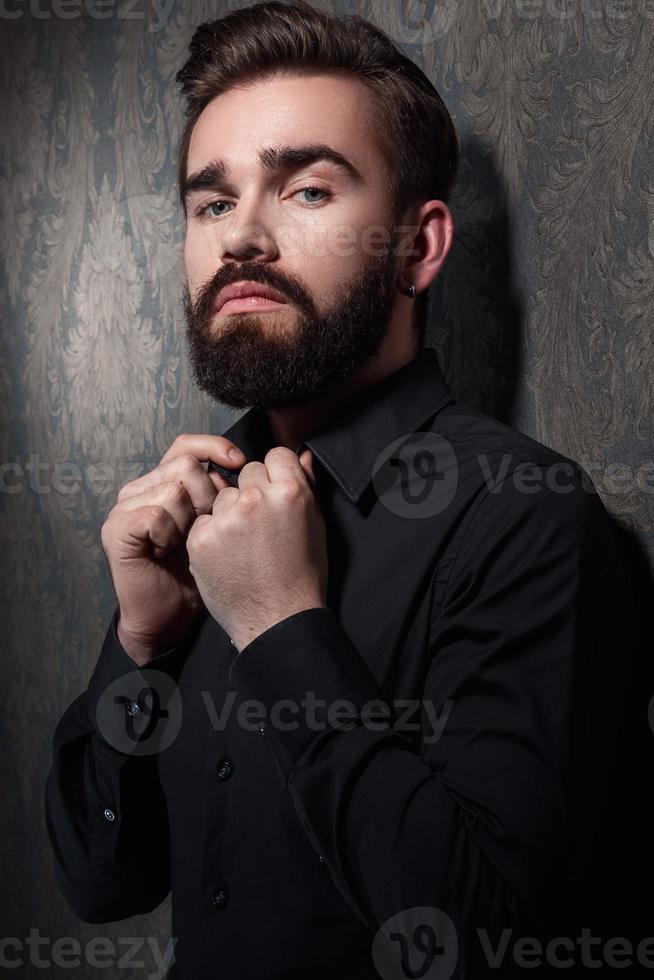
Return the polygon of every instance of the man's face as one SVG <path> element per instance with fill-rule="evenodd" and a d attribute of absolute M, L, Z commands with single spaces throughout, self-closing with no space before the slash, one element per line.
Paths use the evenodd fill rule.
<path fill-rule="evenodd" d="M 358 81 L 319 75 L 307 77 L 278 77 L 224 93 L 207 105 L 193 129 L 188 155 L 187 180 L 220 159 L 228 168 L 219 183 L 197 185 L 188 193 L 185 256 L 187 283 L 184 293 L 188 345 L 195 383 L 217 400 L 238 409 L 253 406 L 268 408 L 304 404 L 337 390 L 357 368 L 375 356 L 388 330 L 394 303 L 396 270 L 387 167 L 371 135 L 370 95 Z M 285 298 L 282 304 L 233 312 L 214 310 L 221 288 L 245 280 L 272 287 Z M 269 151 L 261 163 L 260 152 L 318 145 L 329 147 L 351 164 L 354 173 L 328 159 L 279 161 Z"/>

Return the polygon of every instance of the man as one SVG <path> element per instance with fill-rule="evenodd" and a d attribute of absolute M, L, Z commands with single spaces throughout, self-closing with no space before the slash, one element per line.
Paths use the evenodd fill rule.
<path fill-rule="evenodd" d="M 328 17 L 301 4 L 267 3 L 199 27 L 180 75 L 190 114 L 180 152 L 180 184 L 186 216 L 187 334 L 195 380 L 219 401 L 250 409 L 224 435 L 179 435 L 156 469 L 124 486 L 101 532 L 119 602 L 87 690 L 72 703 L 55 730 L 45 813 L 61 892 L 84 922 L 113 921 L 155 909 L 172 889 L 175 977 L 248 980 L 509 975 L 524 954 L 517 941 L 548 931 L 551 910 L 574 891 L 605 786 L 621 691 L 625 586 L 619 553 L 602 504 L 582 470 L 570 460 L 451 397 L 432 349 L 421 348 L 414 304 L 437 275 L 452 244 L 453 220 L 445 202 L 456 168 L 457 147 L 448 113 L 423 75 L 365 20 Z"/>

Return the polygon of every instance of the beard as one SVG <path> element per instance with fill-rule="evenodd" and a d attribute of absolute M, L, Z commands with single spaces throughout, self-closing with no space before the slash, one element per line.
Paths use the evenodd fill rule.
<path fill-rule="evenodd" d="M 269 266 L 256 262 L 221 267 L 213 278 L 202 286 L 195 301 L 191 300 L 187 283 L 184 288 L 184 309 L 187 327 L 186 341 L 194 379 L 197 386 L 216 400 L 236 409 L 252 407 L 271 408 L 307 404 L 342 388 L 355 370 L 374 358 L 388 330 L 394 301 L 395 259 L 393 248 L 387 246 L 381 255 L 373 257 L 366 267 L 341 288 L 335 300 L 326 312 L 320 314 L 302 286 Z M 213 312 L 216 298 L 222 287 L 241 280 L 249 280 L 276 288 L 288 302 L 273 312 L 248 312 L 228 314 L 221 318 Z"/>

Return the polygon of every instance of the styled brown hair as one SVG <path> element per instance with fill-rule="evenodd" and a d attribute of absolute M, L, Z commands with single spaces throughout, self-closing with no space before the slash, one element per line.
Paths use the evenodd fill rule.
<path fill-rule="evenodd" d="M 204 108 L 217 96 L 238 84 L 264 80 L 279 74 L 293 75 L 331 73 L 359 79 L 372 93 L 372 129 L 389 172 L 389 193 L 394 223 L 413 205 L 435 198 L 447 203 L 458 167 L 459 144 L 451 116 L 436 89 L 419 67 L 402 53 L 387 34 L 358 15 L 337 15 L 315 9 L 304 0 L 265 0 L 198 26 L 190 43 L 188 60 L 175 77 L 186 103 L 186 121 L 179 148 L 178 185 L 182 206 L 186 215 L 183 192 L 192 130 Z M 414 324 L 422 338 L 427 310 L 428 290 L 417 297 Z"/>

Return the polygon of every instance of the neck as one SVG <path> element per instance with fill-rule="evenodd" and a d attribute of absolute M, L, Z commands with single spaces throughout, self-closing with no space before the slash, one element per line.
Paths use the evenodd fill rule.
<path fill-rule="evenodd" d="M 411 361 L 418 353 L 413 345 L 391 348 L 383 343 L 376 357 L 353 372 L 337 390 L 324 397 L 303 405 L 285 406 L 267 410 L 267 416 L 276 445 L 287 447 L 295 451 L 301 442 L 319 428 L 338 411 L 351 402 L 359 392 L 379 382 L 385 377 Z"/>

